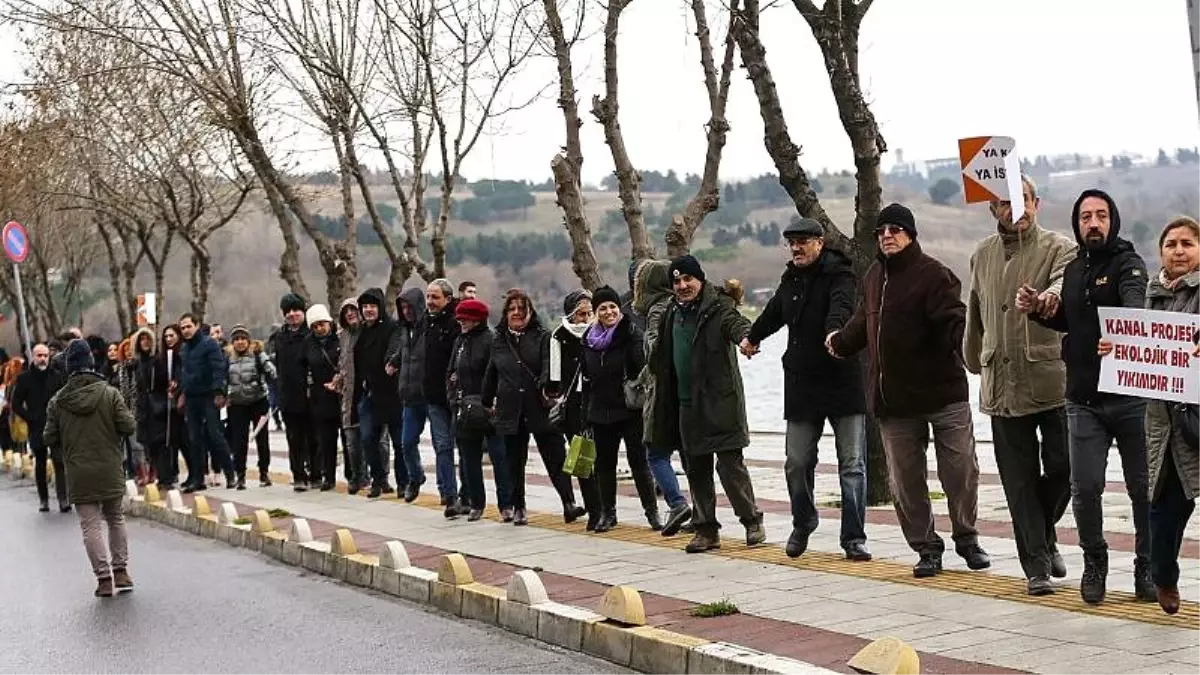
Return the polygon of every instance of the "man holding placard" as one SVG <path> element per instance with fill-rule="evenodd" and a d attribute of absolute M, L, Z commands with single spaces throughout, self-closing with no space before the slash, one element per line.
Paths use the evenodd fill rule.
<path fill-rule="evenodd" d="M 1146 404 L 1142 398 L 1099 392 L 1101 327 L 1098 315 L 1099 307 L 1141 308 L 1144 303 L 1147 280 L 1145 264 L 1130 242 L 1119 237 L 1121 217 L 1114 201 L 1103 190 L 1084 190 L 1073 207 L 1072 222 L 1080 253 L 1067 265 L 1063 278 L 1063 293 L 1057 309 L 1049 306 L 1048 296 L 1026 282 L 1016 293 L 1016 307 L 1044 326 L 1065 333 L 1062 348 L 1067 374 L 1066 393 L 1073 510 L 1085 563 L 1079 590 L 1084 601 L 1092 605 L 1104 601 L 1109 556 L 1103 530 L 1103 497 L 1109 450 L 1115 438 L 1120 453 L 1127 491 L 1132 502 L 1135 533 L 1135 590 L 1139 599 L 1152 601 L 1157 597 L 1150 576 L 1149 506 L 1146 438 L 1143 427 Z"/>
<path fill-rule="evenodd" d="M 1013 205 L 1008 201 L 994 200 L 989 204 L 999 231 L 980 242 L 971 258 L 971 289 L 968 301 L 964 358 L 968 371 L 981 376 L 980 411 L 990 416 L 996 460 L 1013 524 L 1014 535 L 1029 594 L 1037 597 L 1055 592 L 1049 577 L 1066 577 L 1066 566 L 1056 547 L 1056 525 L 1063 515 L 1070 498 L 1070 477 L 1064 392 L 1065 372 L 1058 333 L 1028 320 L 1010 305 L 1018 289 L 1026 283 L 1041 289 L 1043 317 L 1057 312 L 1066 264 L 1075 257 L 1076 244 L 1064 236 L 1041 228 L 1036 217 L 1040 202 L 1035 184 L 1027 177 L 1021 177 L 1023 212 L 1013 223 Z"/>

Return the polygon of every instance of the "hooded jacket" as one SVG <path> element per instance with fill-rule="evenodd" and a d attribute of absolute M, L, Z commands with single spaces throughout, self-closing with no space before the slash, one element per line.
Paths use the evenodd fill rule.
<path fill-rule="evenodd" d="M 458 300 L 452 298 L 441 312 L 435 315 L 426 311 L 423 341 L 423 389 L 425 401 L 429 404 L 447 406 L 446 375 L 454 354 L 455 344 L 461 332 L 455 316 Z"/>
<path fill-rule="evenodd" d="M 338 371 L 340 385 L 342 421 L 342 426 L 346 428 L 353 428 L 358 424 L 354 393 L 355 379 L 354 359 L 353 357 L 358 335 L 358 324 L 352 327 L 346 322 L 345 317 L 347 309 L 352 308 L 358 310 L 357 298 L 347 298 L 340 305 L 337 319 L 338 323 L 339 356 Z"/>
<path fill-rule="evenodd" d="M 426 309 L 424 292 L 420 288 L 412 287 L 403 291 L 396 299 L 397 323 L 401 348 L 399 371 L 397 377 L 401 401 L 404 406 L 416 406 L 426 403 L 425 390 L 425 365 L 426 351 L 425 347 Z M 405 317 L 403 309 L 405 305 L 410 306 L 413 317 L 411 321 Z"/>
<path fill-rule="evenodd" d="M 634 272 L 632 308 L 645 319 L 645 329 L 643 337 L 643 346 L 647 364 L 652 362 L 658 342 L 658 337 L 663 315 L 672 302 L 673 291 L 669 273 L 670 261 L 648 260 L 640 261 Z M 654 425 L 655 378 L 653 368 L 647 368 L 642 378 L 646 394 L 646 401 L 643 410 L 644 440 L 650 444 L 650 435 Z"/>
<path fill-rule="evenodd" d="M 270 338 L 275 369 L 277 374 L 276 386 L 278 407 L 282 413 L 290 415 L 303 415 L 309 413 L 307 373 L 304 360 L 308 336 L 310 332 L 306 323 L 295 329 L 285 326 Z"/>
<path fill-rule="evenodd" d="M 1098 307 L 1143 308 L 1148 280 L 1145 264 L 1130 242 L 1119 237 L 1121 221 L 1115 202 L 1103 191 L 1092 189 L 1083 192 L 1075 203 L 1072 213 L 1072 226 L 1079 248 L 1076 258 L 1067 265 L 1063 275 L 1063 291 L 1057 313 L 1047 320 L 1031 313 L 1030 318 L 1051 329 L 1064 333 L 1061 345 L 1062 357 L 1066 365 L 1066 399 L 1076 403 L 1092 405 L 1099 401 L 1098 384 L 1101 361 L 1097 348 L 1101 335 Z M 1093 250 L 1088 248 L 1080 231 L 1079 214 L 1083 200 L 1096 196 L 1107 202 L 1110 212 L 1110 229 L 1103 247 Z"/>
<path fill-rule="evenodd" d="M 384 367 L 389 363 L 399 368 L 401 333 L 397 323 L 389 316 L 384 291 L 379 288 L 369 288 L 358 297 L 359 309 L 365 304 L 375 304 L 379 309 L 379 318 L 373 325 L 361 322 L 354 351 L 355 397 L 356 404 L 364 395 L 370 395 L 372 411 L 381 422 L 396 418 L 398 410 L 402 407 L 396 375 L 388 375 Z"/>
<path fill-rule="evenodd" d="M 136 429 L 134 417 L 116 389 L 106 384 L 101 376 L 94 372 L 84 371 L 72 375 L 49 403 L 44 438 L 47 446 L 60 448 L 63 456 L 71 501 L 76 504 L 103 502 L 123 498 L 125 485 L 123 437 L 134 434 Z"/>
<path fill-rule="evenodd" d="M 493 340 L 490 362 L 487 369 L 481 394 L 484 407 L 495 407 L 495 428 L 498 435 L 514 435 L 522 426 L 532 434 L 553 432 L 548 420 L 548 411 L 541 390 L 542 354 L 550 334 L 543 326 L 535 309 L 531 305 L 529 322 L 519 337 L 510 331 L 507 325 L 507 315 L 501 316 Z"/>

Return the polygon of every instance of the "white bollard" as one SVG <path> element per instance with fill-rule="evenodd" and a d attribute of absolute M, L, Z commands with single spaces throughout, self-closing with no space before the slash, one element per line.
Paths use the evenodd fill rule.
<path fill-rule="evenodd" d="M 179 490 L 173 489 L 168 491 L 167 496 L 167 507 L 173 511 L 181 513 L 189 513 L 192 511 L 185 507 Z"/>
<path fill-rule="evenodd" d="M 296 518 L 292 520 L 288 541 L 299 543 L 306 543 L 314 541 L 310 526 L 305 518 Z"/>
<path fill-rule="evenodd" d="M 396 570 L 402 570 L 411 567 L 410 559 L 402 542 L 396 541 L 388 541 L 385 544 L 380 556 L 380 566 L 387 569 Z"/>
<path fill-rule="evenodd" d="M 221 503 L 219 522 L 224 525 L 233 526 L 235 520 L 239 518 L 239 516 L 235 505 L 228 502 Z"/>

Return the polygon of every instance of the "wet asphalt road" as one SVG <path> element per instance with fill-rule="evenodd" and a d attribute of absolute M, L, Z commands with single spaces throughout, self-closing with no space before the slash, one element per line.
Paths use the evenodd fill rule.
<path fill-rule="evenodd" d="M 561 673 L 627 672 L 612 664 L 546 646 L 484 625 L 440 614 L 409 603 L 314 576 L 254 554 L 137 519 L 128 521 L 135 592 L 103 601 L 92 596 L 94 585 L 75 514 L 37 513 L 35 495 L 28 483 L 14 483 L 0 474 L 0 660 L 0 673 L 65 672 L 180 672 Z"/>

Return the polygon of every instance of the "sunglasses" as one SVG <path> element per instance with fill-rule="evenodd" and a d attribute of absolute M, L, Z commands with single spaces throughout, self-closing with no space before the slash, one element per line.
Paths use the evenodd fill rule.
<path fill-rule="evenodd" d="M 899 234 L 905 230 L 901 227 L 896 225 L 886 225 L 875 228 L 876 237 L 881 236 L 885 233 L 894 236 Z"/>

